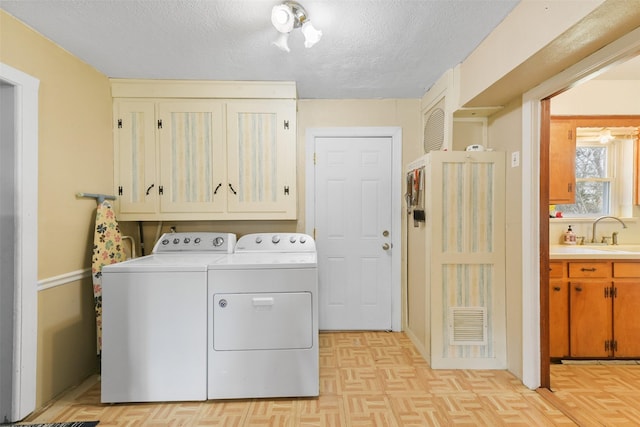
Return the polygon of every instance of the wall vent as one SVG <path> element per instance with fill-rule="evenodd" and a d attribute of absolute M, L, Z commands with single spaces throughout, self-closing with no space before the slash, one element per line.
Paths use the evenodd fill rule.
<path fill-rule="evenodd" d="M 449 307 L 449 341 L 450 345 L 487 345 L 487 312 L 485 307 Z"/>
<path fill-rule="evenodd" d="M 444 149 L 445 118 L 444 105 L 444 98 L 424 114 L 424 133 L 423 140 L 424 152 L 427 153 L 431 151 L 438 151 Z"/>

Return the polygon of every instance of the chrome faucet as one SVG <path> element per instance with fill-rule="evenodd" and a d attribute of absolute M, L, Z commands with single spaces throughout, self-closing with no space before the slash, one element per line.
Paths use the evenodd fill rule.
<path fill-rule="evenodd" d="M 627 228 L 626 224 L 620 219 L 616 217 L 612 216 L 602 216 L 594 220 L 592 228 L 592 236 L 591 243 L 596 243 L 596 226 L 599 221 L 607 218 L 614 219 L 621 223 L 623 227 L 623 228 Z"/>

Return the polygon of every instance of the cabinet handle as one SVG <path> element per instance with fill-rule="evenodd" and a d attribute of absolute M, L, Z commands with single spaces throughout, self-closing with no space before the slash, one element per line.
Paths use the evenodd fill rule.
<path fill-rule="evenodd" d="M 581 292 L 583 290 L 582 287 L 578 286 L 576 286 L 575 289 L 576 291 Z"/>
<path fill-rule="evenodd" d="M 237 193 L 232 186 L 232 185 L 230 182 L 228 185 L 233 194 L 236 195 Z"/>
<path fill-rule="evenodd" d="M 561 291 L 561 287 L 555 286 L 553 288 L 554 291 Z"/>
<path fill-rule="evenodd" d="M 570 194 L 573 190 L 572 189 L 572 183 L 568 183 L 568 191 Z"/>
<path fill-rule="evenodd" d="M 586 272 L 594 272 L 598 269 L 594 268 L 581 268 L 581 271 Z"/>
<path fill-rule="evenodd" d="M 215 195 L 216 195 L 219 189 L 222 185 L 222 183 L 219 183 L 216 187 L 213 193 Z"/>
<path fill-rule="evenodd" d="M 147 188 L 146 193 L 146 195 L 149 195 L 150 194 L 150 190 L 154 187 L 154 184 L 152 184 Z"/>

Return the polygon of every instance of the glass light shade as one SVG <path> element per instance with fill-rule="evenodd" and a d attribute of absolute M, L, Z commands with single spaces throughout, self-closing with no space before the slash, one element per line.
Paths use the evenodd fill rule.
<path fill-rule="evenodd" d="M 310 21 L 306 21 L 302 26 L 301 30 L 305 38 L 305 48 L 309 48 L 316 44 L 320 40 L 322 36 L 322 31 L 315 29 Z"/>
<path fill-rule="evenodd" d="M 295 18 L 291 8 L 286 5 L 282 4 L 273 7 L 271 19 L 274 26 L 279 32 L 283 33 L 287 33 L 293 30 L 295 22 Z"/>
<path fill-rule="evenodd" d="M 272 44 L 276 46 L 282 50 L 287 52 L 291 52 L 288 46 L 288 41 L 289 33 L 281 33 L 277 39 Z"/>

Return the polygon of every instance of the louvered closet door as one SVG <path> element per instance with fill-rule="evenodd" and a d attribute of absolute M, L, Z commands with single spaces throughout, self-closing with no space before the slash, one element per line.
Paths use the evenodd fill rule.
<path fill-rule="evenodd" d="M 226 202 L 226 194 L 224 187 L 226 181 L 225 162 L 223 103 L 215 101 L 193 101 L 189 102 L 168 102 L 159 104 L 159 122 L 161 168 L 160 175 L 160 206 L 162 212 L 191 213 L 215 213 L 224 211 Z"/>
<path fill-rule="evenodd" d="M 228 209 L 230 213 L 241 213 L 249 216 L 272 213 L 277 214 L 279 219 L 294 219 L 296 214 L 296 195 L 295 174 L 296 150 L 295 103 L 291 101 L 252 101 L 248 102 L 228 102 L 227 108 L 228 189 L 227 187 Z"/>

